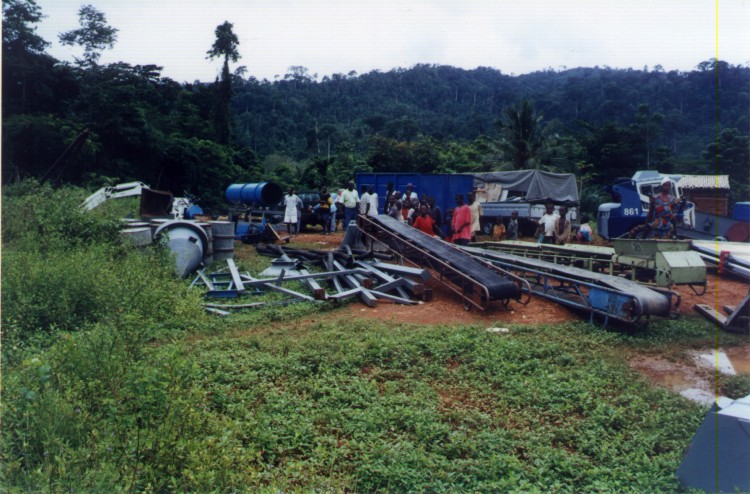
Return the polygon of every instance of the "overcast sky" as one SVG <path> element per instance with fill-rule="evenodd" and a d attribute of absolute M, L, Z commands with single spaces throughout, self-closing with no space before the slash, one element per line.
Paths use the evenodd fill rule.
<path fill-rule="evenodd" d="M 481 66 L 496 68 L 506 74 L 521 74 L 546 69 L 603 66 L 640 69 L 661 64 L 665 70 L 691 71 L 698 63 L 716 57 L 734 65 L 750 65 L 750 0 L 314 0 L 83 0 L 36 0 L 46 18 L 38 25 L 37 33 L 53 44 L 47 51 L 58 59 L 71 61 L 82 54 L 81 47 L 61 47 L 57 34 L 79 27 L 77 12 L 82 5 L 90 3 L 105 14 L 109 24 L 119 30 L 115 49 L 103 52 L 101 63 L 122 61 L 131 64 L 155 64 L 163 67 L 162 75 L 183 82 L 215 80 L 222 63 L 205 59 L 215 39 L 214 28 L 228 20 L 239 38 L 241 59 L 229 69 L 246 66 L 248 75 L 271 80 L 289 73 L 290 66 L 303 66 L 319 78 L 337 73 L 382 71 L 419 64 L 439 64 L 471 69 Z"/>

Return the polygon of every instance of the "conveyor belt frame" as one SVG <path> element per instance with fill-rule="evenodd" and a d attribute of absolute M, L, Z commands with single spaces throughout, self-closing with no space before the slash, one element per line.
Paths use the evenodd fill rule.
<path fill-rule="evenodd" d="M 382 227 L 367 216 L 359 215 L 357 219 L 357 224 L 363 235 L 375 242 L 383 243 L 397 256 L 402 264 L 406 261 L 418 267 L 427 267 L 439 274 L 434 278 L 447 288 L 461 297 L 465 309 L 469 311 L 472 307 L 481 310 L 486 310 L 492 300 L 488 288 L 484 285 L 428 251 L 418 246 L 413 242 L 392 231 Z M 530 289 L 529 283 L 521 277 L 512 274 L 486 261 L 474 258 L 483 265 L 509 279 L 518 286 L 519 293 L 529 293 Z M 407 247 L 419 255 L 421 262 L 416 261 L 403 252 L 401 243 L 405 243 Z M 510 299 L 504 299 L 500 302 L 507 307 Z M 524 304 L 528 303 L 529 299 L 523 300 L 519 297 L 518 301 Z M 415 233 L 422 234 L 422 233 L 415 229 Z"/>

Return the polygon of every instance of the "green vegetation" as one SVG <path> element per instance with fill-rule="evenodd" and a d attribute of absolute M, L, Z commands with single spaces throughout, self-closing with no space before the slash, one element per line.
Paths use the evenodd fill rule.
<path fill-rule="evenodd" d="M 712 345 L 715 330 L 700 320 L 667 322 L 630 334 L 577 322 L 555 326 L 513 326 L 508 334 L 488 333 L 480 326 L 418 326 L 340 319 L 328 304 L 277 305 L 225 319 L 208 318 L 187 282 L 173 279 L 168 256 L 158 247 L 142 252 L 123 246 L 113 225 L 121 206 L 82 213 L 76 209 L 84 191 L 68 188 L 56 190 L 28 181 L 3 190 L 3 425 L 0 437 L 0 491 L 9 492 L 415 492 L 673 492 L 678 489 L 674 473 L 706 410 L 667 391 L 652 386 L 627 366 L 624 356 L 632 351 Z M 253 269 L 262 262 L 240 249 L 240 265 Z M 734 379 L 725 386 L 739 389 L 747 384 Z"/>

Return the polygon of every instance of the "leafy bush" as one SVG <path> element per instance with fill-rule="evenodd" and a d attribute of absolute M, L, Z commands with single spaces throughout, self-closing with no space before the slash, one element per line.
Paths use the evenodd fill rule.
<path fill-rule="evenodd" d="M 722 377 L 722 393 L 726 396 L 733 399 L 738 399 L 750 395 L 750 375 L 737 375 L 733 376 Z"/>
<path fill-rule="evenodd" d="M 27 252 L 56 252 L 60 254 L 65 250 L 78 247 L 88 247 L 98 244 L 116 245 L 120 242 L 119 235 L 120 223 L 115 211 L 105 209 L 86 212 L 79 207 L 87 195 L 83 190 L 71 187 L 65 187 L 54 189 L 48 184 L 41 185 L 33 180 L 29 180 L 17 185 L 3 186 L 3 219 L 2 224 L 3 242 L 6 248 Z"/>
<path fill-rule="evenodd" d="M 119 231 L 119 222 L 110 215 L 99 215 L 78 210 L 78 195 L 71 189 L 52 190 L 47 186 L 26 183 L 17 189 L 11 188 L 5 200 L 3 228 L 5 246 L 2 259 L 3 285 L 2 295 L 5 357 L 17 361 L 21 348 L 39 340 L 40 334 L 83 329 L 92 324 L 107 322 L 114 323 L 124 315 L 141 319 L 153 338 L 159 335 L 158 328 L 185 329 L 203 318 L 197 294 L 188 291 L 184 283 L 174 278 L 172 263 L 167 252 L 158 246 L 142 252 L 123 244 Z"/>

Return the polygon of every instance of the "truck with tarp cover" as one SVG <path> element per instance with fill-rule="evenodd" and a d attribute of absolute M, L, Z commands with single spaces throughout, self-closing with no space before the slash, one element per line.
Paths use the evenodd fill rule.
<path fill-rule="evenodd" d="M 568 207 L 570 221 L 577 225 L 579 196 L 576 179 L 573 174 L 552 173 L 539 170 L 523 170 L 519 171 L 491 172 L 468 174 L 373 173 L 357 173 L 356 182 L 357 191 L 363 186 L 372 185 L 380 198 L 380 213 L 383 213 L 388 183 L 393 184 L 393 189 L 403 194 L 410 183 L 420 199 L 423 194 L 434 197 L 436 205 L 440 207 L 446 218 L 455 205 L 455 195 L 459 193 L 464 195 L 473 190 L 477 195 L 477 199 L 482 205 L 483 213 L 480 219 L 483 233 L 489 234 L 496 223 L 502 220 L 506 225 L 512 212 L 517 210 L 519 217 L 519 226 L 524 234 L 531 235 L 536 228 L 536 224 L 545 211 L 545 204 L 551 202 L 557 208 L 564 206 Z"/>
<path fill-rule="evenodd" d="M 578 223 L 579 194 L 575 175 L 567 173 L 554 173 L 538 170 L 521 170 L 478 173 L 473 174 L 474 187 L 477 192 L 478 201 L 482 204 L 483 214 L 481 220 L 483 232 L 490 233 L 493 225 L 502 217 L 506 224 L 508 219 L 514 211 L 518 212 L 520 228 L 527 234 L 532 234 L 538 221 L 545 212 L 545 204 L 552 203 L 557 210 L 560 206 L 568 207 L 570 222 L 575 225 Z"/>

